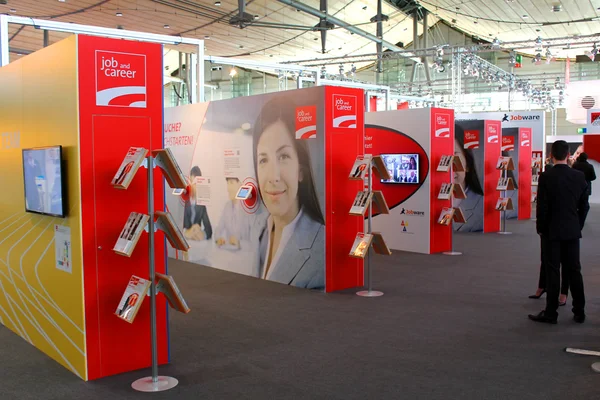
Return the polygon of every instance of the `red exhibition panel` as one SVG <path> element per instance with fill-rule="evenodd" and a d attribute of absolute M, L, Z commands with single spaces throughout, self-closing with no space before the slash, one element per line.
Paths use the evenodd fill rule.
<path fill-rule="evenodd" d="M 358 191 L 362 189 L 362 182 L 347 179 L 357 156 L 364 153 L 364 92 L 360 89 L 333 87 L 326 87 L 325 96 L 325 149 L 326 169 L 325 173 L 326 201 L 326 292 L 330 292 L 364 285 L 363 260 L 348 256 L 357 232 L 362 232 L 364 227 L 362 218 L 348 215 L 348 212 Z"/>
<path fill-rule="evenodd" d="M 583 145 L 584 150 L 588 156 L 588 160 L 593 160 L 600 163 L 600 134 L 586 134 L 583 138 Z"/>
<path fill-rule="evenodd" d="M 369 111 L 373 112 L 377 111 L 377 96 L 370 96 L 369 99 Z"/>
<path fill-rule="evenodd" d="M 501 121 L 496 121 L 486 120 L 484 123 L 485 136 L 484 157 L 484 233 L 491 232 L 496 232 L 500 231 L 501 215 L 495 208 L 499 193 L 495 190 L 502 171 L 496 169 L 497 160 L 501 155 Z"/>
<path fill-rule="evenodd" d="M 131 258 L 116 255 L 112 249 L 131 211 L 147 213 L 147 170 L 141 168 L 127 191 L 114 189 L 110 183 L 129 147 L 162 148 L 162 120 L 163 102 L 162 79 L 162 45 L 83 36 L 78 37 L 78 47 L 80 127 L 80 145 L 83 248 L 88 378 L 93 379 L 147 367 L 151 361 L 149 300 L 145 301 L 132 325 L 113 315 L 131 274 L 148 279 L 148 235 L 142 236 Z M 165 299 L 159 295 L 157 305 L 159 363 L 168 363 L 167 313 Z M 164 210 L 164 183 L 160 173 L 157 169 L 154 173 L 154 186 L 155 210 Z M 156 271 L 165 273 L 165 241 L 158 235 L 155 247 Z"/>
<path fill-rule="evenodd" d="M 438 218 L 443 208 L 452 206 L 451 200 L 438 200 L 438 195 L 441 188 L 442 184 L 452 182 L 453 178 L 449 172 L 445 173 L 441 172 L 432 172 L 430 180 L 430 197 L 431 223 L 430 236 L 430 253 L 437 253 L 451 250 L 452 244 L 452 223 L 448 226 L 441 225 L 437 223 Z M 443 155 L 454 155 L 455 150 L 454 135 L 454 110 L 450 109 L 431 108 L 430 149 L 430 160 L 431 170 L 435 171 Z"/>
<path fill-rule="evenodd" d="M 519 128 L 519 146 L 518 169 L 518 188 L 518 219 L 522 220 L 531 219 L 531 192 L 532 170 L 532 150 L 531 148 L 532 132 L 531 128 Z"/>

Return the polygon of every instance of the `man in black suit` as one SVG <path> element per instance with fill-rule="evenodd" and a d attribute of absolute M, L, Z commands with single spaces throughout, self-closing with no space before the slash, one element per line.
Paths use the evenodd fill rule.
<path fill-rule="evenodd" d="M 560 265 L 562 260 L 565 271 L 569 278 L 569 282 L 573 300 L 574 321 L 582 324 L 585 320 L 585 300 L 583 280 L 581 273 L 580 254 L 580 243 L 581 233 L 585 220 L 585 212 L 589 206 L 588 202 L 587 185 L 584 175 L 579 171 L 569 168 L 567 161 L 569 157 L 569 147 L 565 141 L 560 140 L 553 143 L 551 150 L 554 166 L 540 176 L 538 188 L 537 219 L 537 232 L 547 244 L 545 250 L 545 263 L 547 281 L 546 286 L 547 291 L 546 308 L 537 315 L 528 315 L 532 321 L 556 324 L 558 315 L 557 311 L 560 282 Z"/>

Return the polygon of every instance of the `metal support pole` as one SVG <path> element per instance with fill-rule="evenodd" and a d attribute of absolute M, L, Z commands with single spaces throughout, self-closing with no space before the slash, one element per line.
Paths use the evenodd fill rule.
<path fill-rule="evenodd" d="M 413 51 L 415 51 L 419 49 L 418 25 L 418 15 L 416 10 L 412 12 L 413 22 Z M 417 74 L 417 68 L 419 64 L 416 60 L 413 66 L 413 67 L 411 79 L 411 83 L 412 83 L 416 80 Z"/>
<path fill-rule="evenodd" d="M 132 388 L 138 391 L 147 392 L 156 392 L 168 390 L 178 385 L 178 380 L 174 378 L 158 375 L 158 355 L 157 332 L 156 307 L 155 259 L 155 253 L 154 244 L 155 240 L 154 203 L 154 158 L 150 155 L 146 160 L 148 184 L 148 214 L 150 218 L 148 224 L 149 266 L 150 294 L 151 350 L 152 376 L 139 379 L 132 383 Z"/>
<path fill-rule="evenodd" d="M 378 297 L 383 295 L 383 292 L 377 291 L 372 291 L 372 269 L 371 260 L 372 246 L 368 247 L 366 260 L 367 274 L 367 290 L 357 292 L 357 295 L 364 297 Z M 372 213 L 373 211 L 372 200 L 369 204 L 367 226 L 367 233 L 372 235 Z M 371 160 L 368 170 L 368 174 L 367 178 L 368 182 L 368 190 L 370 194 L 372 191 L 372 185 L 373 165 Z"/>
<path fill-rule="evenodd" d="M 423 8 L 422 10 L 423 14 L 423 44 L 422 48 L 427 50 L 428 42 L 427 44 L 428 34 L 428 13 L 427 9 Z M 426 55 L 422 59 L 423 64 L 428 85 L 431 86 L 431 75 Z"/>
<path fill-rule="evenodd" d="M 454 251 L 454 220 L 452 220 L 450 224 L 451 234 L 451 250 L 442 254 L 446 255 L 454 256 L 463 255 L 461 254 L 463 253 Z M 450 175 L 451 181 L 452 183 L 454 179 L 453 166 L 453 159 L 450 165 Z M 453 202 L 453 200 L 454 194 L 452 190 L 451 198 L 451 202 Z M 450 205 L 453 207 L 453 204 Z"/>
<path fill-rule="evenodd" d="M 4 15 L 0 15 L 0 67 L 7 65 L 9 62 L 9 46 L 8 25 L 8 16 Z"/>
<path fill-rule="evenodd" d="M 204 55 L 204 42 L 202 42 L 198 45 L 197 50 L 196 75 L 197 76 L 196 93 L 196 102 L 205 102 L 205 91 L 204 87 L 205 81 Z"/>
<path fill-rule="evenodd" d="M 179 52 L 178 57 L 178 77 L 182 80 L 183 80 L 182 69 L 183 65 L 182 56 L 183 58 L 183 53 Z M 177 97 L 176 102 L 176 106 L 180 106 L 181 104 L 181 99 L 183 87 L 184 84 L 181 80 L 178 85 L 179 89 L 177 94 L 176 92 Z"/>
<path fill-rule="evenodd" d="M 47 47 L 49 44 L 49 32 L 48 30 L 44 30 L 43 33 L 43 47 Z"/>

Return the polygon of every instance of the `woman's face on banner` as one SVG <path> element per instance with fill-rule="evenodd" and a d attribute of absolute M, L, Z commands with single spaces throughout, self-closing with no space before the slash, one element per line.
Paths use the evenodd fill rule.
<path fill-rule="evenodd" d="M 455 144 L 454 155 L 459 157 L 462 163 L 466 170 L 466 160 L 462 149 L 458 141 L 455 140 Z M 466 174 L 463 170 L 463 172 L 459 172 L 455 170 L 454 171 L 454 182 L 455 184 L 459 184 L 464 187 L 465 178 Z"/>
<path fill-rule="evenodd" d="M 281 217 L 291 213 L 298 213 L 298 189 L 299 183 L 303 178 L 300 168 L 298 155 L 291 136 L 287 131 L 286 125 L 281 121 L 277 121 L 266 128 L 260 138 L 257 145 L 257 175 L 260 191 L 266 207 L 271 215 Z M 293 218 L 296 214 L 288 216 Z"/>

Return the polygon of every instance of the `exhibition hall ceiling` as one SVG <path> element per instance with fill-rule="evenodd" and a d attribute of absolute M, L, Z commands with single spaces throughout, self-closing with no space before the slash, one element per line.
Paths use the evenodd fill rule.
<path fill-rule="evenodd" d="M 275 62 L 375 53 L 375 44 L 369 40 L 337 27 L 327 32 L 326 54 L 321 54 L 320 32 L 309 29 L 319 22 L 318 18 L 275 0 L 246 0 L 246 11 L 253 16 L 254 22 L 243 29 L 229 25 L 229 19 L 237 14 L 239 3 L 235 0 L 1 0 L 0 13 L 59 21 L 115 28 L 206 39 L 206 54 L 217 56 L 235 56 Z M 599 34 L 600 0 L 418 0 L 419 4 L 432 12 L 429 21 L 432 26 L 441 19 L 459 30 L 489 41 L 497 37 L 500 41 L 535 40 L 539 35 L 542 39 Z M 370 20 L 376 13 L 376 0 L 329 0 L 328 13 L 375 36 L 377 27 Z M 390 20 L 383 23 L 386 42 L 412 44 L 412 19 L 391 3 L 410 7 L 414 0 L 384 0 L 383 12 Z M 19 56 L 14 53 L 35 51 L 42 47 L 43 32 L 32 27 L 22 27 L 11 24 L 9 28 L 11 60 Z M 569 50 L 563 47 L 551 48 L 554 56 L 575 56 L 583 53 L 582 47 Z M 51 44 L 65 37 L 66 33 L 52 32 L 50 36 Z M 319 0 L 301 0 L 305 4 L 319 10 Z M 438 30 L 434 29 L 430 33 L 438 43 L 443 42 Z M 535 47 L 521 50 L 535 55 Z M 268 29 L 265 24 L 277 25 Z"/>

